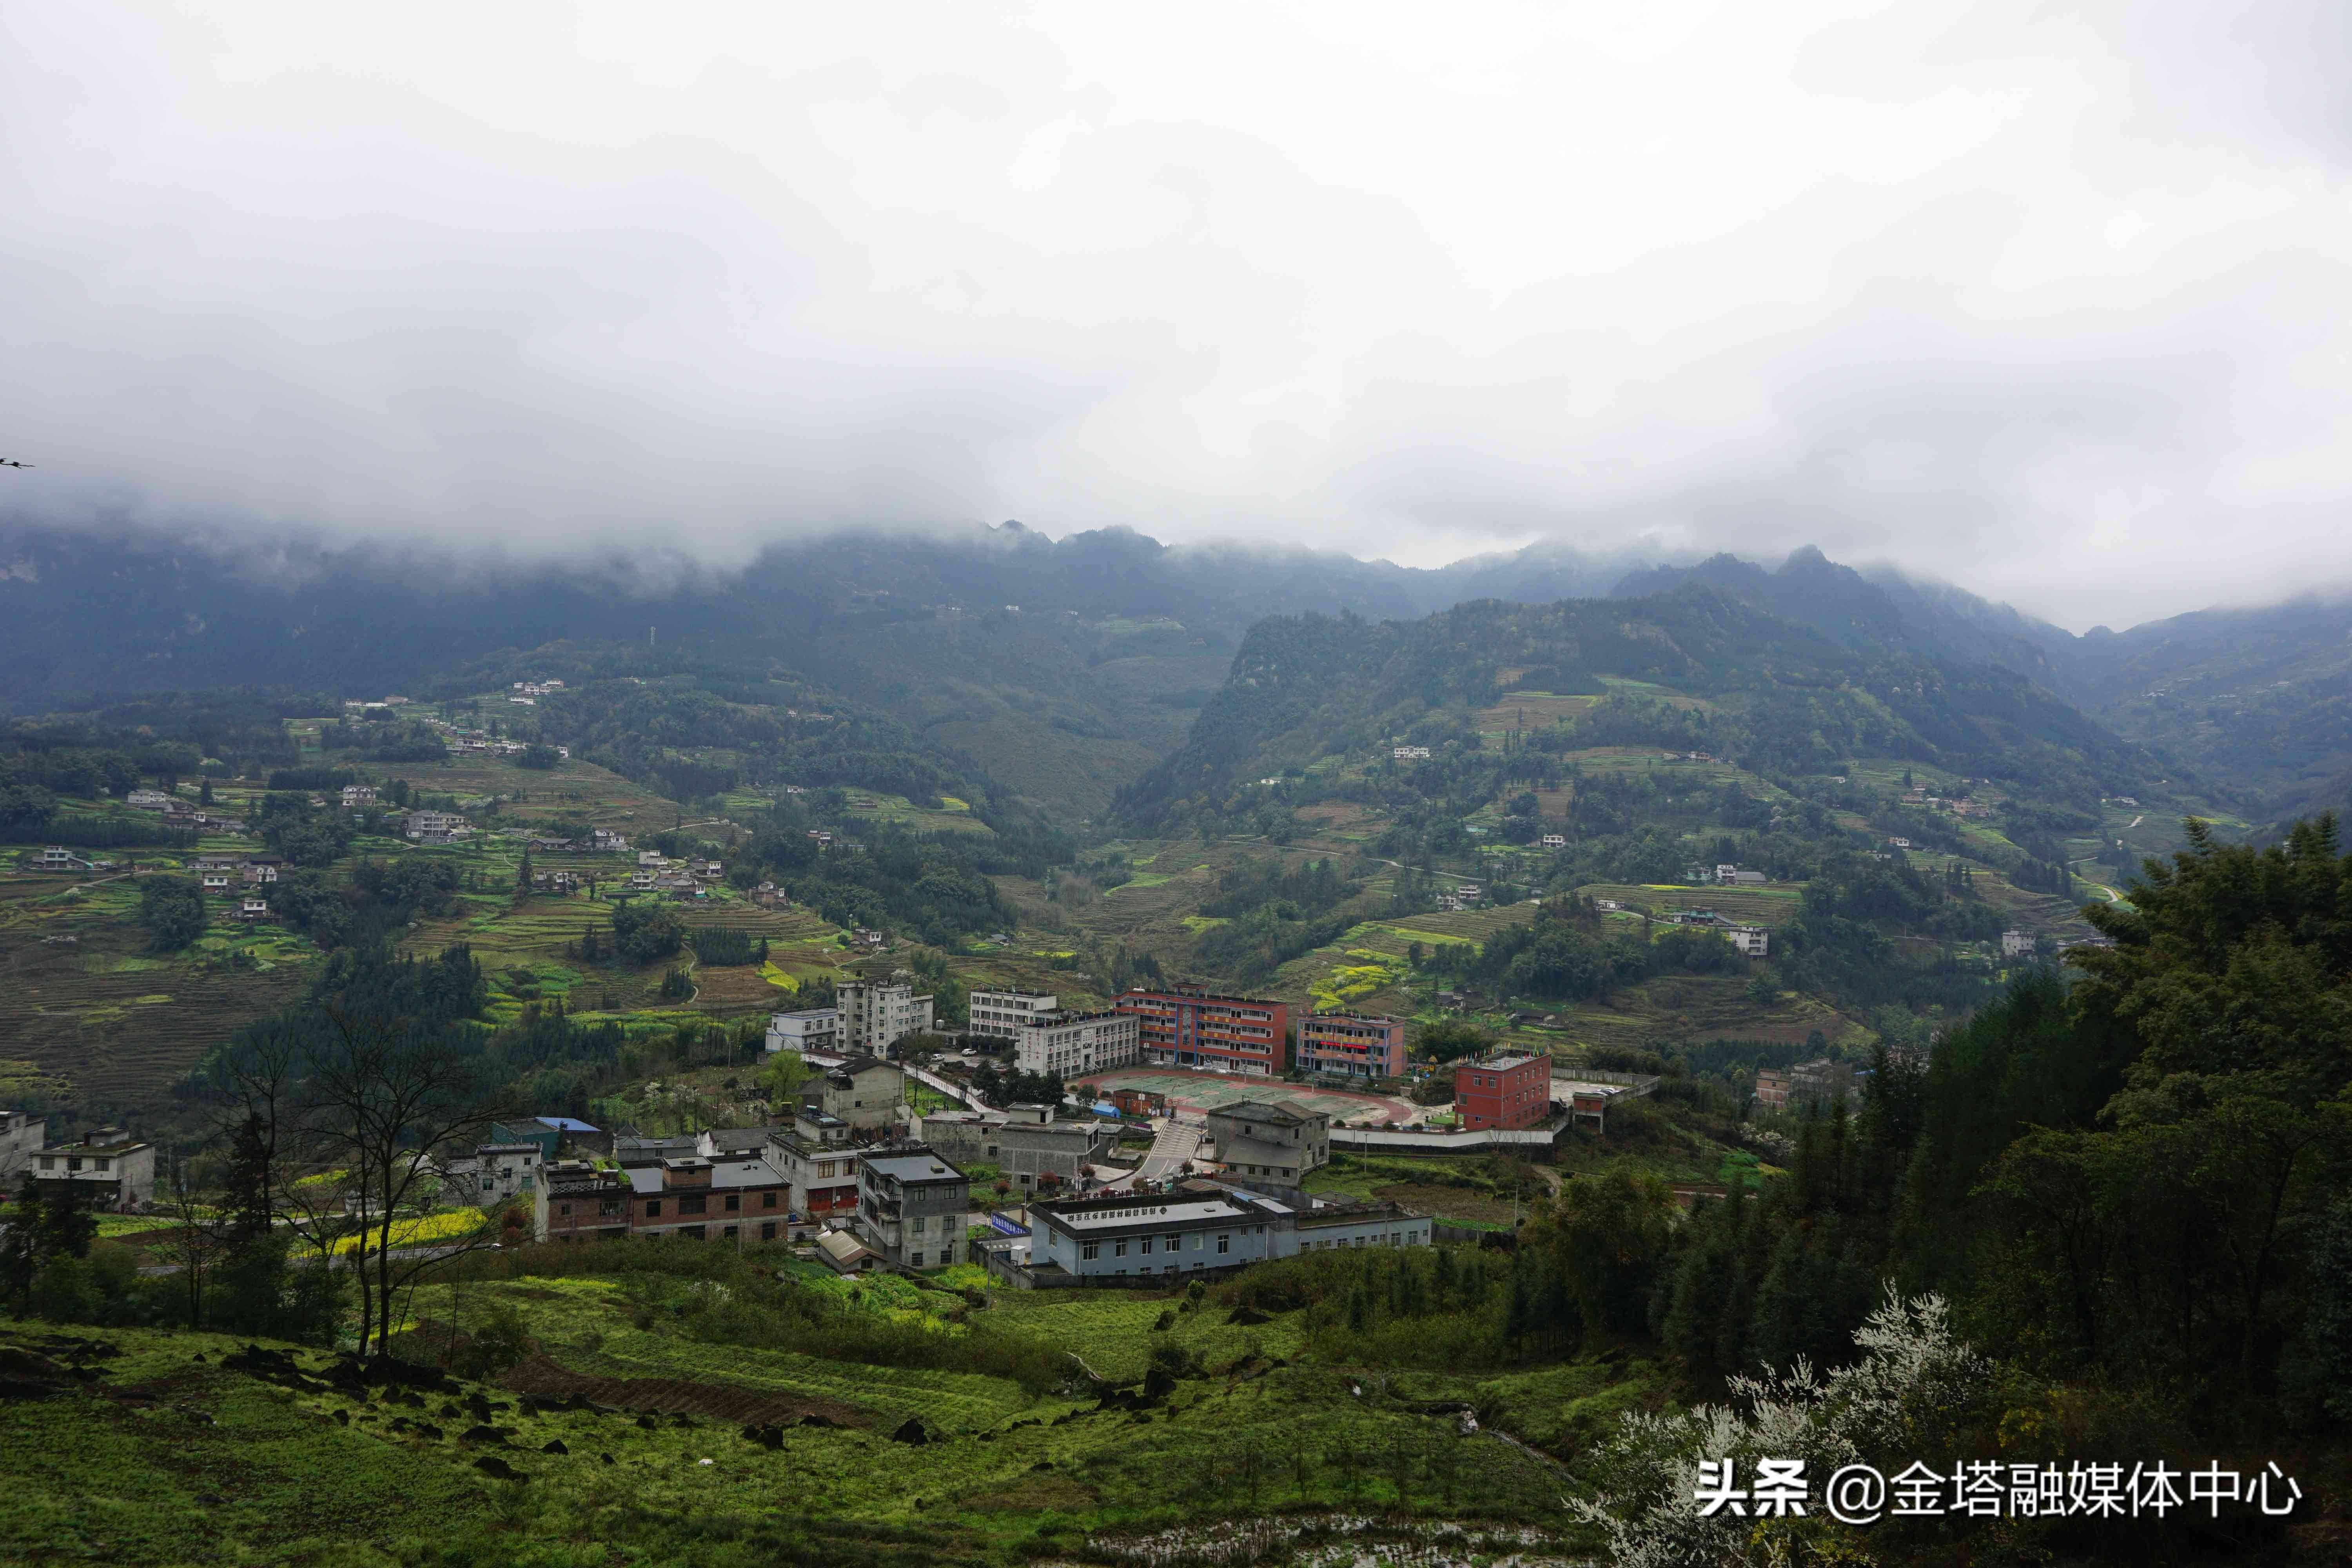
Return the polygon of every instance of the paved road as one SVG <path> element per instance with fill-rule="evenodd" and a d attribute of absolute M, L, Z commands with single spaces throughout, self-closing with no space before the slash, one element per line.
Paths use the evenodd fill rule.
<path fill-rule="evenodd" d="M 1138 1171 L 1138 1178 L 1142 1181 L 1154 1181 L 1174 1174 L 1182 1164 L 1192 1158 L 1202 1138 L 1202 1130 L 1198 1126 L 1171 1119 L 1157 1126 L 1153 1145 Z"/>

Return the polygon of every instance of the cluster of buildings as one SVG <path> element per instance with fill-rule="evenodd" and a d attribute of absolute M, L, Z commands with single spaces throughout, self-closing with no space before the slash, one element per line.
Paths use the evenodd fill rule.
<path fill-rule="evenodd" d="M 100 1212 L 132 1214 L 151 1208 L 155 1188 L 156 1152 L 152 1145 L 115 1126 L 95 1128 L 75 1141 L 48 1144 L 46 1118 L 20 1110 L 0 1110 L 0 1182 L 13 1196 L 27 1179 L 44 1198 L 71 1197 L 82 1207 Z"/>
<path fill-rule="evenodd" d="M 723 879 L 723 862 L 695 858 L 673 858 L 647 849 L 637 852 L 636 866 L 627 884 L 628 891 L 640 895 L 660 894 L 686 900 L 707 897 L 710 887 Z"/>
<path fill-rule="evenodd" d="M 1358 1080 L 1403 1077 L 1405 1070 L 1405 1024 L 1400 1019 L 1340 1012 L 1293 1016 L 1289 1004 L 1276 1000 L 1229 995 L 1183 984 L 1157 988 L 1137 987 L 1118 996 L 1108 1010 L 1091 1013 L 1062 1008 L 1054 994 L 1016 991 L 972 993 L 970 1032 L 1010 1042 L 1019 1071 L 1056 1074 L 1067 1080 L 1132 1065 L 1208 1071 L 1257 1078 L 1279 1078 L 1292 1071 Z"/>
<path fill-rule="evenodd" d="M 887 980 L 866 976 L 837 982 L 835 1006 L 800 1010 L 772 1015 L 765 1040 L 766 1049 L 875 1058 L 909 1035 L 930 1032 L 934 1026 L 934 995 L 916 993 L 910 973 L 898 969 Z"/>
<path fill-rule="evenodd" d="M 240 834 L 247 831 L 247 823 L 241 818 L 186 800 L 173 793 L 150 788 L 136 788 L 126 793 L 125 804 L 134 810 L 152 811 L 162 815 L 165 826 L 181 830 L 220 834 Z"/>
<path fill-rule="evenodd" d="M 1853 1065 L 1822 1058 L 1782 1068 L 1762 1068 L 1758 1071 L 1754 1093 L 1757 1103 L 1767 1110 L 1782 1110 L 1853 1096 L 1857 1082 Z"/>
<path fill-rule="evenodd" d="M 527 838 L 528 847 L 533 852 L 583 854 L 624 853 L 630 852 L 631 843 L 625 836 L 614 830 L 598 827 L 584 838 L 561 838 L 549 836 L 536 836 Z"/>
<path fill-rule="evenodd" d="M 1949 798 L 1931 794 L 1924 787 L 1910 789 L 1900 797 L 1904 805 L 1945 812 L 1964 819 L 1981 819 L 1990 817 L 1994 813 L 1990 805 L 1963 798 Z"/>
<path fill-rule="evenodd" d="M 1669 911 L 1661 918 L 1665 923 L 1712 930 L 1721 935 L 1738 952 L 1747 956 L 1759 958 L 1769 956 L 1769 932 L 1768 928 L 1735 921 L 1712 910 L 1685 910 Z"/>

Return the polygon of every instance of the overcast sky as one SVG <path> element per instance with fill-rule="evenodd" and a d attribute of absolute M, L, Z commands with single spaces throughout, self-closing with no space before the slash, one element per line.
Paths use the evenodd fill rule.
<path fill-rule="evenodd" d="M 1850 563 L 1892 559 L 2079 628 L 2352 582 L 2343 517 L 2352 495 L 2352 37 L 2343 3 L 2063 3 L 1435 5 L 535 6 L 461 5 L 8 6 L 0 25 L 0 506 L 252 529 L 372 530 L 529 550 L 643 542 L 734 557 L 786 531 L 1022 520 L 1055 534 L 1122 522 L 1168 539 L 1290 540 L 1421 565 L 1540 539 L 1772 557 L 1809 542 Z"/>

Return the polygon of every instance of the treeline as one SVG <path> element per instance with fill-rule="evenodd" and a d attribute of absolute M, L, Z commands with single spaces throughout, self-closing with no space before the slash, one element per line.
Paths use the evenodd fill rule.
<path fill-rule="evenodd" d="M 687 938 L 699 964 L 714 966 L 742 966 L 765 963 L 769 951 L 767 939 L 744 931 L 706 927 L 694 929 Z"/>
<path fill-rule="evenodd" d="M 1533 921 L 1503 929 L 1482 944 L 1440 943 L 1425 959 L 1426 967 L 1456 980 L 1499 989 L 1512 994 L 1566 1001 L 1602 997 L 1622 986 L 1666 972 L 1710 974 L 1745 971 L 1748 963 L 1717 932 L 1705 928 L 1670 927 L 1649 941 L 1637 933 L 1613 933 L 1589 901 L 1571 898 L 1548 901 Z"/>
<path fill-rule="evenodd" d="M 2340 1178 L 2352 1165 L 2352 1066 L 2334 1021 L 2352 995 L 2352 865 L 2325 818 L 2266 849 L 2225 846 L 2191 823 L 2190 847 L 2131 889 L 2131 903 L 2089 911 L 2116 946 L 2074 955 L 2083 977 L 2070 988 L 2047 970 L 2029 973 L 1939 1043 L 1924 1071 L 1878 1055 L 1853 1105 L 1836 1104 L 1801 1127 L 1790 1173 L 1753 1196 L 1712 1202 L 1676 1228 L 1664 1186 L 1629 1176 L 1572 1179 L 1521 1233 L 1559 1267 L 1606 1275 L 1538 1296 L 1544 1333 L 1587 1347 L 1620 1335 L 1654 1336 L 1678 1356 L 1696 1393 L 1743 1369 L 1851 1359 L 1852 1334 L 1887 1283 L 1950 1299 L 1965 1338 L 2028 1375 L 2016 1421 L 2063 1419 L 2078 1431 L 2136 1432 L 2170 1449 L 2326 1433 L 2352 1419 L 2352 1207 Z"/>
<path fill-rule="evenodd" d="M 446 761 L 449 754 L 446 742 L 428 724 L 396 720 L 384 710 L 376 710 L 361 721 L 330 720 L 320 727 L 319 742 L 322 750 L 355 752 L 366 761 L 397 763 Z"/>
<path fill-rule="evenodd" d="M 1216 893 L 1201 906 L 1202 913 L 1227 922 L 1202 931 L 1194 942 L 1193 956 L 1198 966 L 1244 984 L 1262 983 L 1285 963 L 1336 940 L 1355 923 L 1357 916 L 1334 910 L 1360 891 L 1360 883 L 1345 879 L 1328 859 L 1306 862 L 1286 870 L 1278 858 L 1238 865 L 1222 875 Z"/>

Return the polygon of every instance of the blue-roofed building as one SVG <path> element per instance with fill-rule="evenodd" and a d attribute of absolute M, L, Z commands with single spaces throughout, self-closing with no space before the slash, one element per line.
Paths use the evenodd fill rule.
<path fill-rule="evenodd" d="M 552 1161 L 559 1152 L 609 1157 L 613 1152 L 612 1135 L 577 1118 L 548 1116 L 492 1124 L 491 1142 L 504 1143 L 531 1142 L 540 1148 L 541 1162 Z"/>

